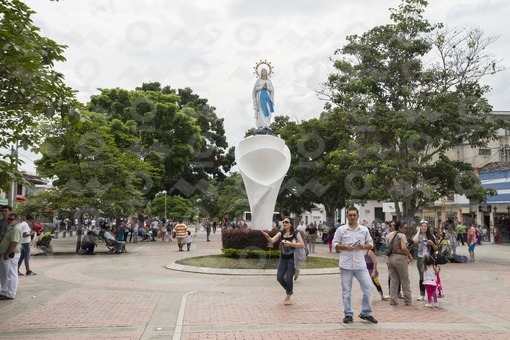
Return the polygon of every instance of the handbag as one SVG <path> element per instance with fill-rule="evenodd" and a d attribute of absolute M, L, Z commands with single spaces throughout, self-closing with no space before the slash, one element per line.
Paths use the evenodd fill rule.
<path fill-rule="evenodd" d="M 395 239 L 397 235 L 397 233 L 395 233 L 391 241 L 390 242 L 386 251 L 386 256 L 390 256 L 392 253 Z"/>
<path fill-rule="evenodd" d="M 448 258 L 437 250 L 438 251 L 434 251 L 432 247 L 429 246 L 429 251 L 430 255 L 434 258 L 435 262 L 436 265 L 440 265 L 448 263 Z"/>
<path fill-rule="evenodd" d="M 437 251 L 431 254 L 434 259 L 435 259 L 435 263 L 436 265 L 438 264 L 440 265 L 448 263 L 448 259 L 445 255 L 441 254 Z"/>
<path fill-rule="evenodd" d="M 436 294 L 438 298 L 443 298 L 445 297 L 440 278 L 439 273 L 437 273 L 436 276 Z"/>
<path fill-rule="evenodd" d="M 297 258 L 299 262 L 306 261 L 307 256 L 306 252 L 305 247 L 301 248 L 296 248 L 294 251 L 296 252 Z"/>

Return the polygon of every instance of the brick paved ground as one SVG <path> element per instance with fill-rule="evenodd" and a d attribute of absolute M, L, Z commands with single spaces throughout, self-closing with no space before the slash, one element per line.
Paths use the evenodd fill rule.
<path fill-rule="evenodd" d="M 159 242 L 128 244 L 128 254 L 108 255 L 104 245 L 99 246 L 100 255 L 92 256 L 64 255 L 74 249 L 75 238 L 53 240 L 55 256 L 33 256 L 31 266 L 38 276 L 21 277 L 17 299 L 10 301 L 0 301 L 0 339 L 268 339 L 429 339 L 434 337 L 448 339 L 510 339 L 510 245 L 485 245 L 477 248 L 477 262 L 473 264 L 450 264 L 443 266 L 442 277 L 446 297 L 440 301 L 441 309 L 430 309 L 414 299 L 413 306 L 391 306 L 374 295 L 373 310 L 380 324 L 370 325 L 355 316 L 354 323 L 347 325 L 341 323 L 343 307 L 340 298 L 340 279 L 338 274 L 320 275 L 302 275 L 296 283 L 292 306 L 283 306 L 284 292 L 272 275 L 231 275 L 201 274 L 171 270 L 165 267 L 179 258 L 220 253 L 219 234 L 213 235 L 212 242 L 205 242 L 205 234 L 198 233 L 191 252 L 178 252 L 176 244 Z M 387 293 L 387 273 L 384 257 L 378 257 L 382 284 Z M 353 294 L 353 308 L 359 313 L 362 293 L 356 285 Z M 416 265 L 410 267 L 413 297 L 418 289 Z M 321 244 L 317 246 L 317 256 L 338 257 Z M 459 247 L 459 254 L 467 254 L 467 247 Z"/>

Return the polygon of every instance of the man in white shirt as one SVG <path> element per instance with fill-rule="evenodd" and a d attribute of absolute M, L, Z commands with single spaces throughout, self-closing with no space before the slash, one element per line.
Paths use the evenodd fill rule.
<path fill-rule="evenodd" d="M 370 275 L 367 269 L 365 258 L 365 251 L 373 248 L 373 241 L 370 235 L 368 228 L 362 225 L 358 224 L 359 214 L 358 209 L 354 207 L 349 207 L 347 211 L 348 224 L 340 226 L 336 231 L 333 240 L 333 245 L 336 250 L 340 252 L 339 264 L 342 284 L 342 299 L 344 307 L 344 323 L 353 323 L 353 310 L 351 304 L 351 296 L 353 276 L 357 279 L 360 285 L 363 294 L 362 303 L 362 309 L 359 315 L 360 318 L 376 325 L 377 321 L 372 315 L 372 308 L 371 304 L 372 294 L 372 283 Z"/>
<path fill-rule="evenodd" d="M 29 214 L 24 221 L 20 225 L 22 229 L 22 234 L 23 238 L 21 242 L 21 254 L 18 263 L 18 275 L 24 275 L 19 271 L 23 261 L 25 262 L 26 274 L 27 276 L 32 275 L 36 275 L 30 268 L 29 261 L 30 263 L 30 245 L 31 239 L 35 232 L 31 230 L 31 226 L 33 226 L 34 218 Z"/>

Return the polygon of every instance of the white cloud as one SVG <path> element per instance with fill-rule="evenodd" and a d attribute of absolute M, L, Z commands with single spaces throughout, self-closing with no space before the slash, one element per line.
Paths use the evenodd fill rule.
<path fill-rule="evenodd" d="M 216 107 L 218 116 L 225 118 L 226 135 L 230 145 L 235 145 L 243 138 L 245 131 L 254 125 L 251 98 L 251 91 L 255 79 L 252 68 L 259 59 L 270 60 L 276 69 L 273 80 L 276 90 L 275 102 L 277 114 L 290 114 L 300 120 L 316 117 L 321 113 L 324 103 L 315 96 L 331 67 L 329 57 L 345 44 L 345 36 L 364 32 L 374 26 L 389 22 L 389 7 L 398 7 L 399 1 L 356 0 L 294 1 L 237 1 L 233 0 L 171 1 L 102 0 L 53 2 L 37 0 L 26 0 L 27 4 L 38 13 L 33 17 L 43 34 L 69 47 L 65 52 L 67 62 L 57 66 L 65 75 L 69 85 L 80 91 L 79 98 L 85 102 L 100 88 L 118 87 L 132 89 L 147 81 L 156 81 L 174 88 L 189 87 Z M 478 24 L 488 35 L 504 34 L 501 30 L 510 15 L 508 0 L 430 0 L 424 16 L 432 22 L 443 22 L 448 25 Z M 488 97 L 496 110 L 510 109 L 506 72 L 486 81 L 494 88 Z M 508 35 L 504 35 L 492 46 L 493 54 L 504 58 L 510 45 Z"/>

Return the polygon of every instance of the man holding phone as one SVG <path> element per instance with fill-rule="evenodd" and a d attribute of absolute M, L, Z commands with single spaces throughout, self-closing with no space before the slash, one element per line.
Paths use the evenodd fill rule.
<path fill-rule="evenodd" d="M 348 224 L 340 226 L 336 231 L 333 240 L 333 245 L 336 250 L 340 252 L 340 258 L 339 263 L 342 285 L 342 299 L 344 307 L 344 323 L 353 323 L 353 310 L 351 304 L 351 296 L 353 277 L 357 279 L 360 285 L 363 294 L 362 303 L 362 308 L 359 317 L 373 324 L 377 324 L 378 321 L 372 316 L 372 308 L 371 304 L 372 294 L 372 283 L 370 275 L 366 269 L 365 254 L 365 250 L 369 250 L 373 248 L 373 241 L 368 228 L 362 225 L 358 224 L 359 214 L 358 209 L 354 207 L 349 207 L 347 211 Z"/>

